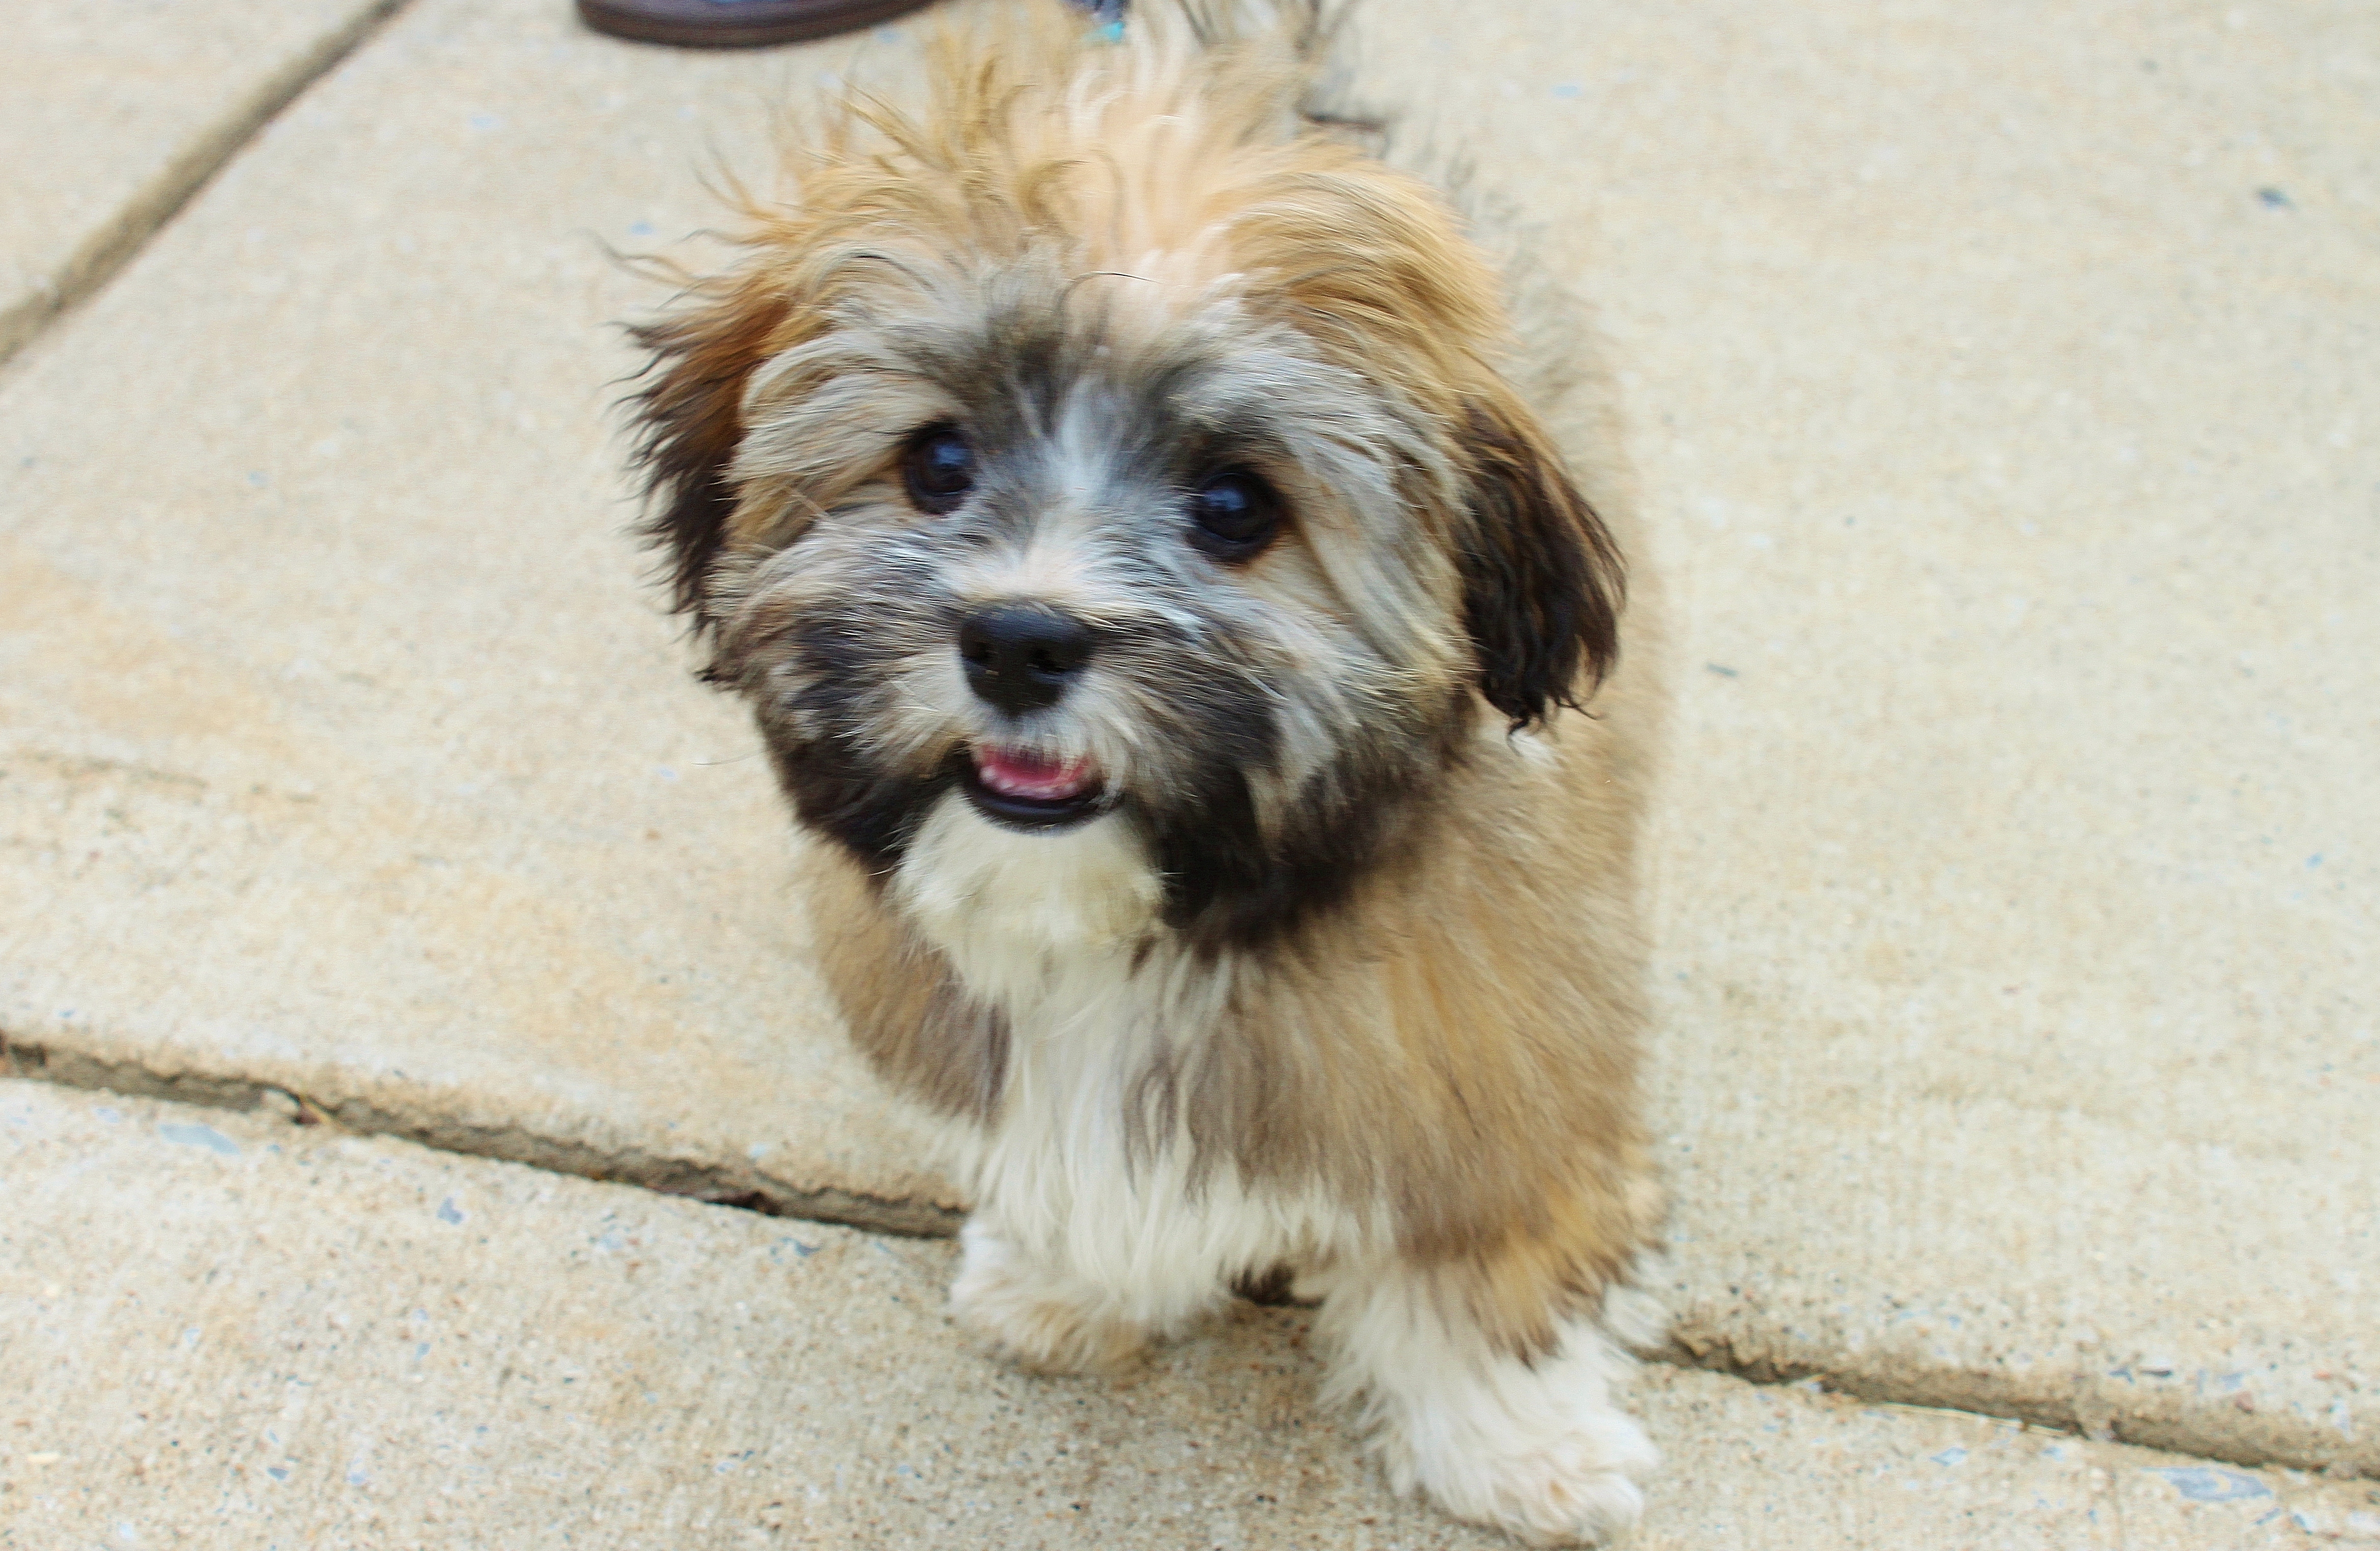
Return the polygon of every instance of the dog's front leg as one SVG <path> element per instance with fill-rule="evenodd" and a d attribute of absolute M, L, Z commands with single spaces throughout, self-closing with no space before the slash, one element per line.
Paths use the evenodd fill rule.
<path fill-rule="evenodd" d="M 1418 1267 L 1391 1259 L 1332 1275 L 1317 1328 L 1334 1350 L 1327 1399 L 1358 1404 L 1363 1424 L 1397 1491 L 1421 1490 L 1455 1517 L 1500 1528 L 1534 1545 L 1612 1544 L 1633 1529 L 1644 1507 L 1637 1479 L 1657 1465 L 1658 1456 L 1636 1421 L 1617 1406 L 1610 1391 L 1633 1364 L 1598 1321 L 1576 1315 L 1553 1320 L 1551 1344 L 1533 1352 L 1515 1351 L 1482 1325 L 1478 1310 L 1493 1301 L 1492 1267 Z"/>
<path fill-rule="evenodd" d="M 1124 1364 L 1147 1345 L 1154 1331 L 1148 1323 L 1130 1317 L 1113 1293 L 1061 1265 L 1035 1255 L 1002 1232 L 986 1214 L 978 1213 L 962 1230 L 963 1264 L 951 1291 L 951 1311 L 961 1327 L 988 1339 L 1023 1365 L 1043 1373 L 1072 1374 L 1111 1371 Z"/>

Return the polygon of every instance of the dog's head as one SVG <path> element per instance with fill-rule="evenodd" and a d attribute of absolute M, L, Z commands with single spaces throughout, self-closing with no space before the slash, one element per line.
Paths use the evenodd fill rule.
<path fill-rule="evenodd" d="M 1577 701 L 1614 655 L 1619 561 L 1537 422 L 1497 371 L 1506 329 L 1498 280 L 1437 194 L 1298 119 L 1296 66 L 1255 42 L 1205 46 L 1136 19 L 1136 40 L 1112 46 L 1050 32 L 944 45 L 930 105 L 914 114 L 851 105 L 812 145 L 783 206 L 754 210 L 745 261 L 638 335 L 655 357 L 638 406 L 657 539 L 723 681 L 749 698 L 799 817 L 888 877 L 965 845 L 1050 856 L 1094 830 L 1114 866 L 1141 873 L 1151 920 L 1210 944 L 1275 934 L 1333 898 L 1422 817 L 1491 713 L 1515 728 Z"/>

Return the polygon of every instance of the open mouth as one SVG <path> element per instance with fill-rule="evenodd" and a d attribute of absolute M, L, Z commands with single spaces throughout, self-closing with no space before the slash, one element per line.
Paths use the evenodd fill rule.
<path fill-rule="evenodd" d="M 978 810 L 999 822 L 1019 828 L 1056 828 L 1095 816 L 1104 806 L 1104 784 L 1088 759 L 1056 760 L 1017 750 L 983 746 L 973 749 L 960 764 L 960 785 Z"/>

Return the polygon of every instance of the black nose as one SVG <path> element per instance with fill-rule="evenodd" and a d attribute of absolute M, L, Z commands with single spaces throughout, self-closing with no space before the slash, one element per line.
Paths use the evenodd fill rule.
<path fill-rule="evenodd" d="M 1065 615 L 1028 605 L 1002 605 L 975 612 L 961 623 L 957 642 L 969 684 L 978 696 L 1007 712 L 1020 713 L 1050 706 L 1059 699 L 1093 653 L 1094 639 L 1087 626 Z"/>

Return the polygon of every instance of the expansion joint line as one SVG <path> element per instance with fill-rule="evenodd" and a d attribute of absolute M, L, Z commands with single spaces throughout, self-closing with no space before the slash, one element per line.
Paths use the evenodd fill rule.
<path fill-rule="evenodd" d="M 26 299 L 0 312 L 0 367 L 109 282 L 243 150 L 310 86 L 332 71 L 382 29 L 410 0 L 372 0 L 343 26 L 320 39 L 204 127 Z"/>
<path fill-rule="evenodd" d="M 560 1174 L 628 1185 L 762 1215 L 826 1222 L 905 1237 L 954 1236 L 964 1214 L 929 1200 L 885 1198 L 845 1190 L 803 1188 L 747 1168 L 543 1134 L 518 1125 L 474 1123 L 436 1110 L 298 1093 L 274 1083 L 191 1072 L 162 1072 L 133 1063 L 8 1036 L 0 1029 L 0 1075 L 80 1090 L 107 1092 L 239 1112 L 274 1114 L 298 1126 L 327 1126 L 347 1133 L 395 1137 L 451 1154 L 516 1163 Z M 1757 1385 L 1810 1387 L 1859 1400 L 1989 1417 L 2100 1441 L 2133 1444 L 2242 1466 L 2325 1470 L 2325 1461 L 2258 1447 L 2247 1438 L 2121 1415 L 2090 1404 L 2046 1404 L 1978 1375 L 1894 1375 L 1777 1359 L 1682 1319 L 1664 1346 L 1640 1354 L 1663 1365 L 1715 1371 Z"/>

